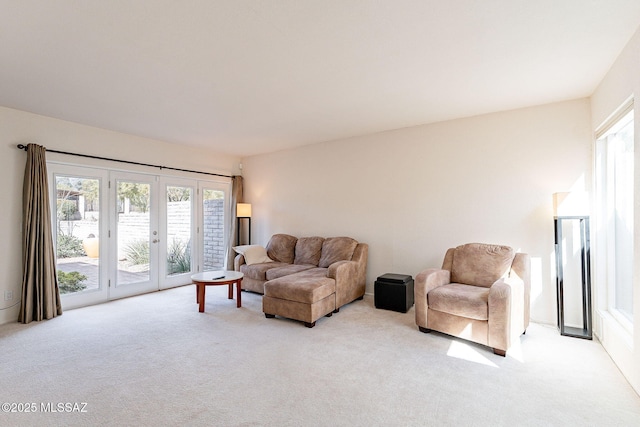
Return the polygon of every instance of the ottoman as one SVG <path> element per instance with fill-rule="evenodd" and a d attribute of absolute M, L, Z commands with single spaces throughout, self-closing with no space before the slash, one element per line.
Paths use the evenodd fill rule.
<path fill-rule="evenodd" d="M 330 317 L 336 309 L 335 302 L 335 280 L 330 278 L 326 277 L 326 270 L 318 268 L 282 277 L 268 281 L 264 284 L 263 311 L 267 318 L 278 316 L 302 321 L 309 328 L 314 327 L 317 319 L 324 316 Z"/>
<path fill-rule="evenodd" d="M 388 273 L 378 277 L 374 285 L 374 302 L 376 308 L 391 310 L 406 313 L 414 304 L 414 281 L 412 276 L 408 275 Z"/>

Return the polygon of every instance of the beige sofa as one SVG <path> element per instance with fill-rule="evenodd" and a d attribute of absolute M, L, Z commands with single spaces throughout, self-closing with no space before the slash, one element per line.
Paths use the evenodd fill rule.
<path fill-rule="evenodd" d="M 347 237 L 324 238 L 315 236 L 298 238 L 285 234 L 275 234 L 266 245 L 267 260 L 258 258 L 257 262 L 247 263 L 244 255 L 238 254 L 234 261 L 234 269 L 244 274 L 242 289 L 263 294 L 263 311 L 267 318 L 278 316 L 294 319 L 304 322 L 307 327 L 313 327 L 319 318 L 337 313 L 342 306 L 364 296 L 365 291 L 368 245 Z"/>
<path fill-rule="evenodd" d="M 437 331 L 479 343 L 493 348 L 495 353 L 504 357 L 509 348 L 527 328 L 529 323 L 530 297 L 530 258 L 527 254 L 517 253 L 511 248 L 507 246 L 472 243 L 447 250 L 441 269 L 427 269 L 416 275 L 414 291 L 416 309 L 415 314 L 416 322 L 421 332 Z"/>

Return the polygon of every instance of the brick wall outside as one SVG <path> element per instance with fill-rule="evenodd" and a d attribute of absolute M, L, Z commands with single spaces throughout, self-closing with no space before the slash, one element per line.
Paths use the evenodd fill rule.
<path fill-rule="evenodd" d="M 224 268 L 225 260 L 224 223 L 224 199 L 214 199 L 212 200 L 205 200 L 204 205 L 204 228 L 203 233 L 204 237 L 203 258 L 203 271 L 215 269 L 220 269 Z"/>

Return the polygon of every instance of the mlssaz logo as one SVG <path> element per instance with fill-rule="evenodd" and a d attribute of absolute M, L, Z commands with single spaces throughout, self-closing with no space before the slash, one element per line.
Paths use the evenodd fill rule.
<path fill-rule="evenodd" d="M 54 413 L 58 412 L 71 413 L 87 413 L 87 402 L 78 402 L 74 403 L 68 402 L 60 402 L 56 403 L 48 402 L 46 403 L 41 403 L 41 412 L 49 412 Z"/>

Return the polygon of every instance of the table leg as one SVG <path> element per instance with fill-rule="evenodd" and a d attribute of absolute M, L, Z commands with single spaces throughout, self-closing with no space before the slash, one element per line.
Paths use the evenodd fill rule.
<path fill-rule="evenodd" d="M 241 286 L 242 278 L 241 278 L 236 281 L 237 305 L 237 307 L 240 308 L 241 306 Z"/>
<path fill-rule="evenodd" d="M 233 299 L 233 283 L 229 283 L 228 286 L 228 299 Z"/>
<path fill-rule="evenodd" d="M 204 312 L 205 302 L 205 288 L 206 288 L 205 284 L 200 284 L 199 282 L 198 287 L 198 296 L 199 308 L 199 312 Z"/>

